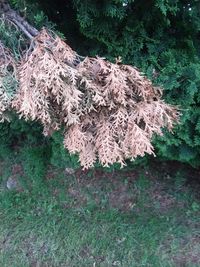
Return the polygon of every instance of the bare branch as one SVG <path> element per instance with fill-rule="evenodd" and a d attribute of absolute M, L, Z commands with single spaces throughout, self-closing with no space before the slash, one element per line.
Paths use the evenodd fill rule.
<path fill-rule="evenodd" d="M 3 0 L 1 0 L 0 3 L 0 16 L 2 16 L 6 19 L 13 22 L 14 24 L 18 26 L 23 33 L 29 38 L 31 39 L 36 36 L 39 32 L 39 31 L 27 22 L 24 18 L 19 15 L 17 11 L 13 10 L 8 3 Z"/>

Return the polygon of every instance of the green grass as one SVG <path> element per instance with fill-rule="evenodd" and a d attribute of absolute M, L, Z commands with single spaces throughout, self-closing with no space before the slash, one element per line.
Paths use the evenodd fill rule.
<path fill-rule="evenodd" d="M 88 173 L 80 172 L 73 176 L 69 176 L 63 172 L 52 170 L 47 174 L 47 178 L 37 186 L 28 184 L 22 192 L 6 191 L 2 186 L 0 193 L 0 267 L 26 267 L 30 266 L 67 267 L 107 267 L 116 266 L 131 267 L 150 266 L 155 267 L 180 266 L 200 266 L 200 206 L 192 188 L 185 185 L 183 178 L 179 184 L 176 179 L 169 178 L 165 180 L 157 178 L 152 171 L 147 174 L 143 171 L 125 171 L 109 173 L 92 172 Z"/>

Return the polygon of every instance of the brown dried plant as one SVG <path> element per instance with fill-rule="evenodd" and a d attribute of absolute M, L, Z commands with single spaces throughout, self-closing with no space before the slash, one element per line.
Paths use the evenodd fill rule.
<path fill-rule="evenodd" d="M 26 119 L 39 120 L 44 125 L 44 134 L 50 134 L 54 131 L 64 127 L 64 146 L 68 149 L 70 153 L 78 153 L 81 165 L 85 168 L 91 168 L 97 160 L 104 166 L 118 162 L 123 166 L 125 163 L 125 159 L 130 158 L 134 159 L 138 156 L 144 156 L 145 153 L 154 154 L 151 142 L 153 134 L 162 135 L 162 128 L 166 127 L 171 131 L 175 123 L 178 122 L 179 114 L 176 107 L 167 104 L 161 99 L 162 93 L 161 89 L 153 86 L 150 80 L 144 77 L 142 73 L 135 67 L 123 65 L 118 59 L 115 64 L 99 57 L 93 58 L 86 57 L 81 61 L 80 57 L 65 43 L 58 36 L 54 36 L 43 29 L 39 35 L 33 40 L 33 50 L 28 52 L 22 61 L 18 69 L 19 85 L 19 89 L 12 103 L 12 105 L 17 112 Z"/>
<path fill-rule="evenodd" d="M 32 52 L 26 56 L 24 60 L 21 63 L 18 69 L 19 83 L 19 90 L 12 104 L 13 106 L 25 119 L 40 120 L 44 126 L 44 133 L 47 134 L 54 130 L 58 130 L 64 121 L 67 126 L 78 122 L 78 112 L 82 94 L 76 85 L 76 69 L 75 69 L 69 65 L 76 59 L 76 53 L 58 37 L 54 38 L 47 33 L 45 29 L 34 39 L 34 48 Z"/>

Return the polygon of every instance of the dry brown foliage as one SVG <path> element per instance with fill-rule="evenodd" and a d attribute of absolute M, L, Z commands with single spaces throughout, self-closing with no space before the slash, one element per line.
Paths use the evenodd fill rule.
<path fill-rule="evenodd" d="M 27 52 L 18 69 L 19 85 L 19 89 L 12 103 L 13 108 L 25 119 L 38 120 L 44 125 L 44 133 L 48 135 L 64 126 L 64 146 L 68 149 L 70 153 L 78 153 L 81 165 L 85 168 L 91 168 L 98 159 L 105 167 L 118 161 L 123 167 L 125 159 L 130 158 L 134 159 L 138 156 L 144 156 L 145 153 L 154 154 L 151 139 L 154 133 L 162 136 L 162 128 L 166 127 L 171 131 L 175 123 L 178 121 L 179 113 L 175 107 L 167 104 L 161 99 L 161 89 L 153 86 L 150 80 L 144 77 L 142 73 L 136 68 L 131 66 L 121 64 L 119 60 L 114 64 L 102 58 L 91 58 L 87 57 L 81 61 L 79 56 L 64 42 L 58 36 L 54 36 L 43 29 L 39 35 L 34 39 L 32 51 Z"/>

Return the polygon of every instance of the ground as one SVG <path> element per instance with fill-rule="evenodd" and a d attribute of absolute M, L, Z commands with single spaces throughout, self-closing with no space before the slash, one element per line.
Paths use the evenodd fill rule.
<path fill-rule="evenodd" d="M 69 174 L 69 170 L 58 170 L 50 166 L 45 179 L 37 181 L 24 181 L 23 174 L 23 168 L 17 164 L 13 165 L 9 174 L 21 182 L 21 186 L 13 190 L 5 189 L 6 166 L 2 161 L 0 174 L 1 178 L 0 203 L 0 267 L 7 267 L 58 267 L 107 267 L 118 266 L 129 267 L 150 266 L 154 267 L 163 266 L 200 266 L 200 201 L 198 197 L 199 188 L 198 171 L 191 171 L 175 165 L 161 165 L 155 164 L 147 168 L 136 167 L 114 171 L 98 170 L 85 172 L 79 169 L 74 173 Z"/>

